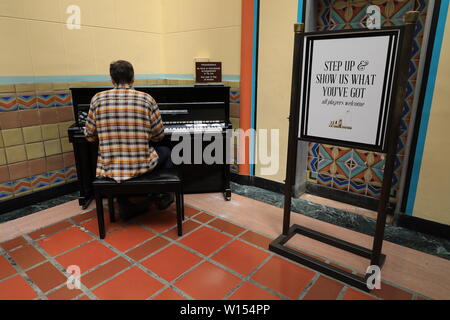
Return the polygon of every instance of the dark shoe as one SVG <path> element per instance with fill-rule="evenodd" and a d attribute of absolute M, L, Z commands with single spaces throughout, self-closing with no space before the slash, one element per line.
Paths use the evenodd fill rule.
<path fill-rule="evenodd" d="M 166 210 L 174 201 L 174 194 L 172 193 L 164 193 L 160 194 L 156 203 L 158 210 Z"/>
<path fill-rule="evenodd" d="M 150 203 L 150 199 L 146 199 L 143 201 L 139 203 L 133 203 L 128 200 L 129 199 L 123 198 L 118 201 L 119 205 L 119 214 L 121 218 L 123 221 L 127 221 L 135 217 L 148 211 L 148 208 Z"/>

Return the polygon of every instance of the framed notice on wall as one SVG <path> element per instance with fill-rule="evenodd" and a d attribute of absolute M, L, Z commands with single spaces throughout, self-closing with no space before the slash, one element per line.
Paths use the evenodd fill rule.
<path fill-rule="evenodd" d="M 386 138 L 392 106 L 394 102 L 393 95 L 397 72 L 401 39 L 402 33 L 400 28 L 391 28 L 375 31 L 319 33 L 305 34 L 303 41 L 303 53 L 301 71 L 302 84 L 300 91 L 299 139 L 308 141 L 325 143 L 382 152 L 386 151 Z"/>

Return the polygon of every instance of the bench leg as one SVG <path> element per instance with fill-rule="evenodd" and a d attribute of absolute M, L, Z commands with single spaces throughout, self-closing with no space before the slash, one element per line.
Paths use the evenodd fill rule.
<path fill-rule="evenodd" d="M 97 216 L 99 233 L 100 239 L 104 239 L 105 237 L 105 226 L 103 210 L 103 204 L 102 199 L 100 195 L 95 195 L 96 200 L 96 204 Z"/>
<path fill-rule="evenodd" d="M 115 218 L 114 202 L 114 198 L 113 197 L 109 197 L 108 199 L 108 203 L 110 218 L 110 222 L 112 222 L 112 223 L 116 221 Z"/>
<path fill-rule="evenodd" d="M 182 197 L 180 192 L 176 192 L 176 202 L 177 220 L 177 226 L 178 236 L 182 236 L 182 207 L 183 205 L 181 200 L 182 200 L 181 196 Z"/>
<path fill-rule="evenodd" d="M 183 192 L 179 193 L 181 194 L 181 201 L 182 217 L 183 222 L 185 219 L 184 204 L 184 194 Z"/>

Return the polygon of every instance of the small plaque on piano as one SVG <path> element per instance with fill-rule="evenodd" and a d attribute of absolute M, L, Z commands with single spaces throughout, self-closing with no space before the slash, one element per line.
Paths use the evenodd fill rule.
<path fill-rule="evenodd" d="M 216 84 L 222 82 L 222 62 L 195 62 L 196 75 L 195 80 L 197 84 Z"/>

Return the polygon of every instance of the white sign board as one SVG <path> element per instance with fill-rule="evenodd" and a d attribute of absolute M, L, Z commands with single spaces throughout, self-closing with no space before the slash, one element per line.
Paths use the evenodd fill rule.
<path fill-rule="evenodd" d="M 300 115 L 299 138 L 303 140 L 314 141 L 381 151 L 385 149 L 385 138 L 391 102 L 394 78 L 396 71 L 399 36 L 398 30 L 372 32 L 327 34 L 314 34 L 305 36 L 304 43 L 302 74 L 303 81 L 300 102 L 301 110 Z"/>

